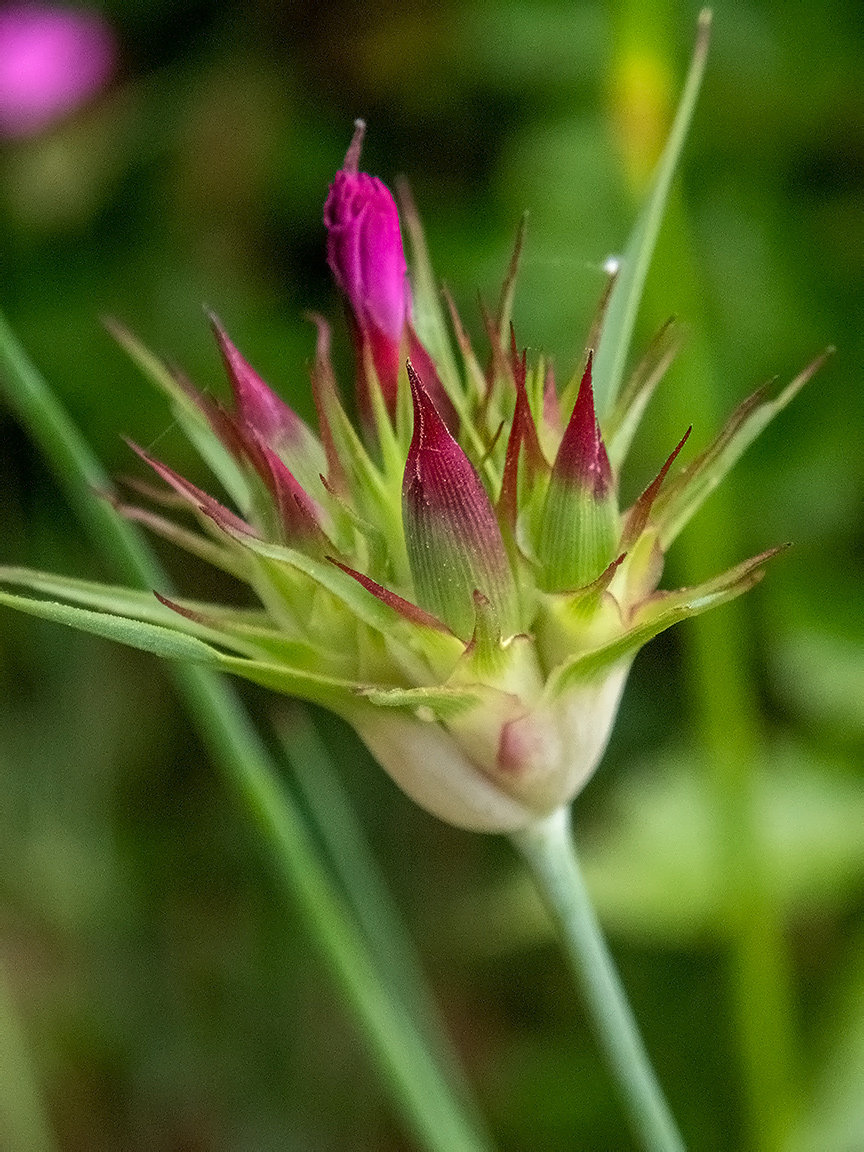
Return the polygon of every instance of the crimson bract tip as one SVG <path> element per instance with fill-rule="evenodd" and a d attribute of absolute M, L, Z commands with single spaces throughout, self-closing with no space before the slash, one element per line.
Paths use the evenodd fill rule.
<path fill-rule="evenodd" d="M 576 484 L 591 491 L 596 500 L 601 500 L 606 496 L 612 484 L 612 471 L 595 412 L 592 379 L 593 352 L 589 354 L 575 405 L 560 445 L 553 471 L 553 482 Z"/>

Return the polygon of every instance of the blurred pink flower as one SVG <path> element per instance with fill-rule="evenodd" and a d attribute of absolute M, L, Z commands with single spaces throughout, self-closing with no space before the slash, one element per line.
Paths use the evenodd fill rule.
<path fill-rule="evenodd" d="M 116 38 L 110 26 L 96 13 L 37 3 L 10 3 L 0 5 L 0 136 L 12 137 L 36 134 L 71 112 L 104 87 L 113 73 L 117 57 Z"/>

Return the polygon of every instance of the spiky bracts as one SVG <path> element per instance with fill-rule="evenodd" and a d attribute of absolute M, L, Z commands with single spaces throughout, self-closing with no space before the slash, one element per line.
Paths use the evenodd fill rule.
<path fill-rule="evenodd" d="M 341 403 L 329 357 L 329 329 L 319 317 L 312 383 L 319 427 L 315 433 L 271 390 L 212 319 L 234 400 L 226 408 L 160 364 L 121 329 L 117 336 L 172 401 L 175 414 L 226 490 L 231 509 L 139 450 L 165 485 L 163 504 L 184 506 L 197 519 L 197 530 L 151 510 L 121 505 L 121 510 L 249 584 L 260 606 L 246 611 L 161 599 L 145 609 L 139 594 L 17 572 L 0 577 L 127 620 L 118 634 L 129 643 L 209 662 L 263 685 L 327 706 L 350 721 L 397 783 L 429 810 L 461 827 L 512 832 L 569 802 L 595 769 L 607 742 L 629 666 L 641 645 L 672 624 L 735 597 L 759 580 L 769 552 L 693 589 L 658 593 L 664 550 L 758 432 L 816 369 L 818 361 L 773 401 L 760 392 L 742 406 L 711 447 L 682 467 L 676 461 L 686 439 L 657 451 L 659 474 L 629 510 L 618 507 L 619 474 L 644 406 L 672 355 L 665 331 L 601 424 L 594 407 L 591 353 L 559 395 L 549 366 L 519 353 L 509 320 L 521 232 L 497 316 L 483 315 L 490 347 L 483 367 L 450 300 L 451 337 L 428 264 L 418 218 L 407 201 L 407 227 L 415 254 L 414 301 L 409 290 L 397 208 L 385 185 L 359 171 L 360 128 L 326 202 L 330 263 L 349 305 L 355 341 L 362 434 L 355 431 Z M 79 626 L 95 628 L 96 613 L 82 611 Z M 423 320 L 421 333 L 412 324 L 412 305 Z M 164 638 L 185 633 L 181 645 Z"/>

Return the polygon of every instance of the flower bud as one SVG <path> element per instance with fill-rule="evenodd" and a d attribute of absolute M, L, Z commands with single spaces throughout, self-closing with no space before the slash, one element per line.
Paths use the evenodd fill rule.
<path fill-rule="evenodd" d="M 338 285 L 348 299 L 358 331 L 362 372 L 363 349 L 368 347 L 383 395 L 390 411 L 395 409 L 397 380 L 401 361 L 400 353 L 405 327 L 410 315 L 410 293 L 407 280 L 407 264 L 403 248 L 397 207 L 391 193 L 379 179 L 359 171 L 359 158 L 365 125 L 358 120 L 356 130 L 341 170 L 337 172 L 325 203 L 324 222 L 328 231 L 327 251 L 329 264 Z"/>

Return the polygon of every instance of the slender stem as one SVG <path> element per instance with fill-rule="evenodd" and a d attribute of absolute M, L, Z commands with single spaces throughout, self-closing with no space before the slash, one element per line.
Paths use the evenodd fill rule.
<path fill-rule="evenodd" d="M 513 841 L 528 863 L 540 891 L 561 932 L 562 941 L 591 1016 L 599 1040 L 616 1079 L 634 1131 L 647 1152 L 683 1152 L 684 1145 L 649 1060 L 633 1014 L 607 946 L 581 872 L 572 840 L 569 809 L 563 808 L 546 819 L 513 835 Z"/>

